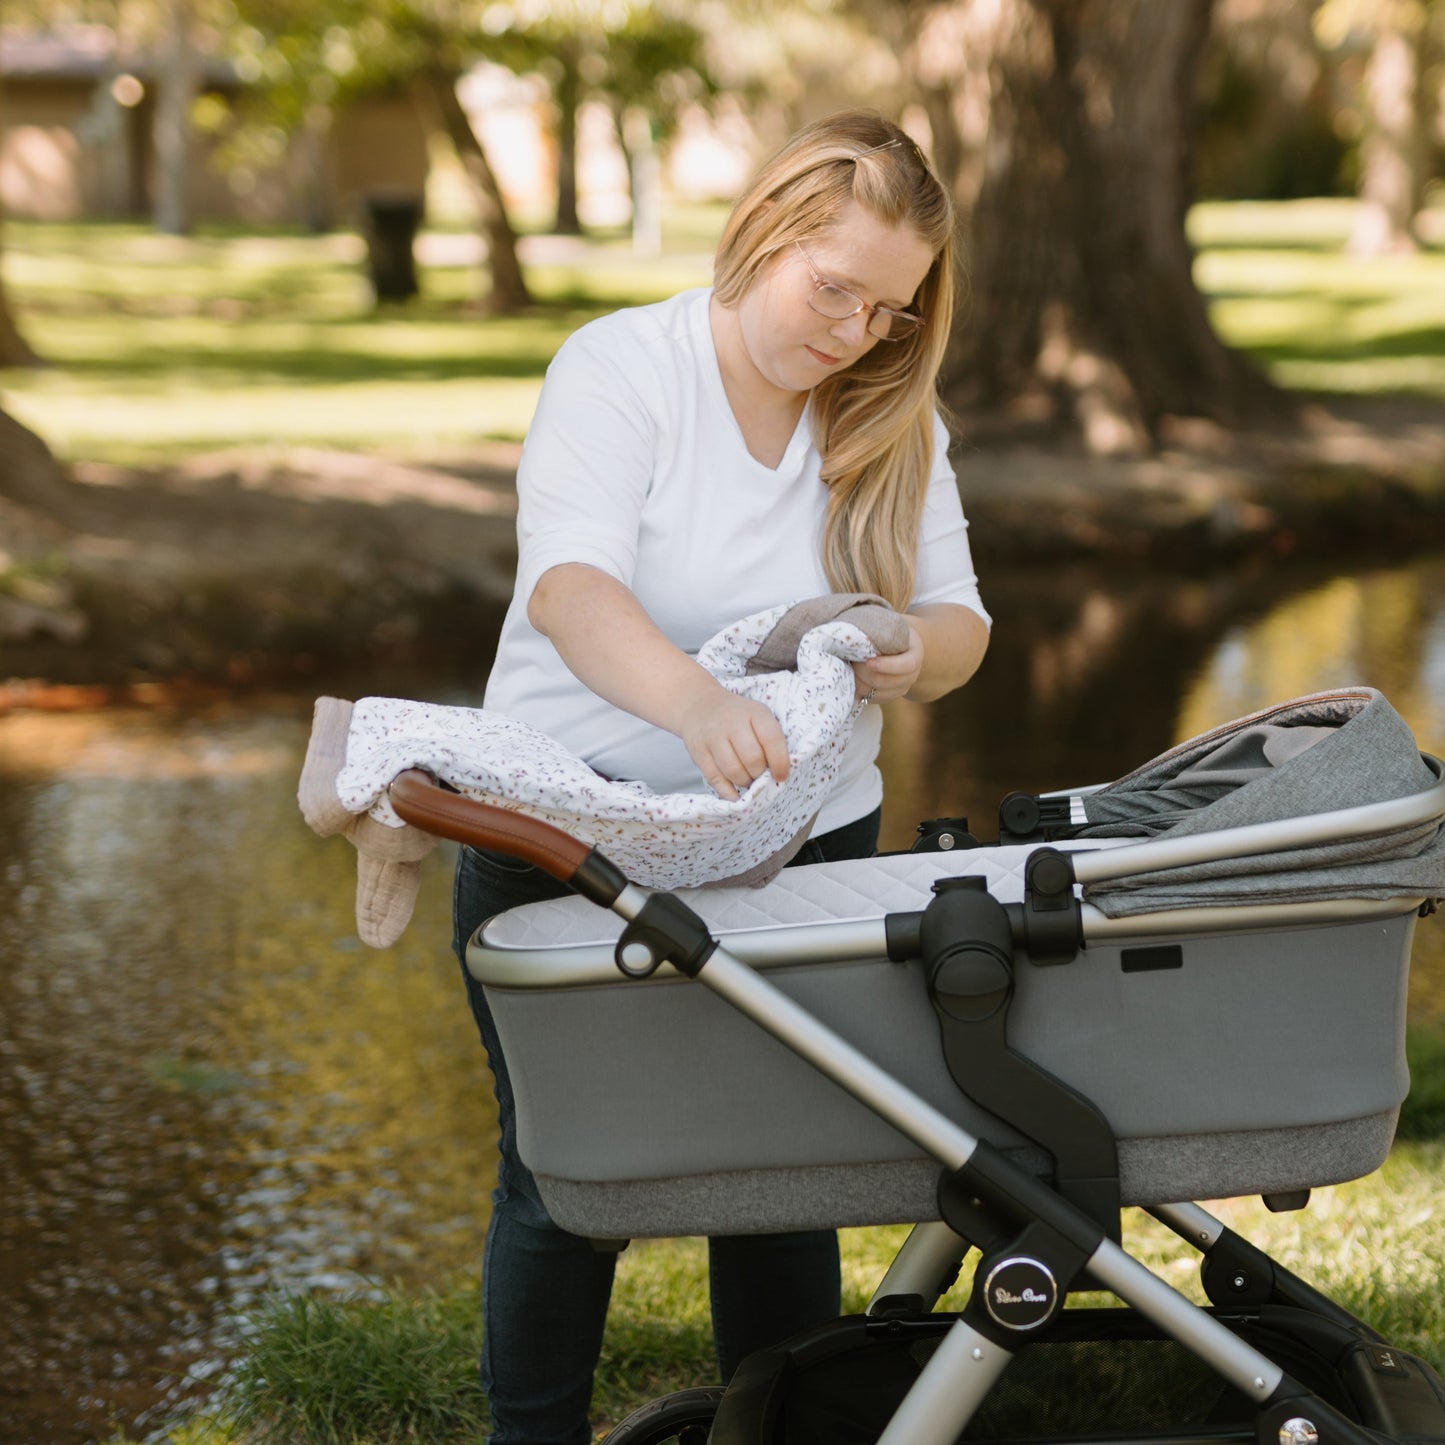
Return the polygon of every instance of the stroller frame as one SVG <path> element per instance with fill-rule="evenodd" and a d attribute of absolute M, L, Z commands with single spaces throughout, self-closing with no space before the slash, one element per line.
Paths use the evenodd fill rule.
<path fill-rule="evenodd" d="M 1274 852 L 1445 817 L 1445 767 L 1426 757 L 1437 784 L 1425 792 L 1383 803 L 1211 833 L 1075 852 L 1043 847 L 1031 859 L 1025 904 L 1003 906 L 978 887 L 945 890 L 924 913 L 803 930 L 796 940 L 755 935 L 737 952 L 719 943 L 699 916 L 675 896 L 631 884 L 602 854 L 545 823 L 446 791 L 418 771 L 402 773 L 388 791 L 397 814 L 428 832 L 530 861 L 627 921 L 614 955 L 617 969 L 639 979 L 667 969 L 699 981 L 909 1139 L 941 1166 L 940 1221 L 916 1224 L 879 1286 L 868 1312 L 884 1318 L 904 1300 L 910 1309 L 930 1310 L 972 1245 L 982 1249 L 971 1296 L 879 1437 L 879 1445 L 953 1445 L 1023 1343 L 1054 1319 L 1072 1287 L 1102 1287 L 1202 1360 L 1255 1405 L 1258 1440 L 1273 1445 L 1377 1445 L 1382 1435 L 1412 1439 L 1445 1438 L 1445 1396 L 1428 1367 L 1379 1345 L 1385 1364 L 1375 1364 L 1393 1401 L 1366 1427 L 1296 1381 L 1276 1362 L 1156 1276 L 1118 1243 L 1118 1179 L 1080 1177 L 1061 1190 L 1016 1165 L 997 1148 L 956 1123 L 770 982 L 738 954 L 794 950 L 795 957 L 933 957 L 935 1009 L 969 1029 L 992 1019 L 996 958 L 1016 948 L 1037 963 L 1060 961 L 1087 939 L 1157 934 L 1162 927 L 1238 931 L 1269 925 L 1397 916 L 1421 907 L 1425 900 L 1290 903 L 1182 910 L 1141 919 L 1107 919 L 1076 899 L 1075 885 L 1220 859 Z M 1346 1312 L 1242 1241 L 1203 1208 L 1188 1202 L 1151 1206 L 1151 1212 L 1184 1239 L 1224 1263 L 1242 1303 L 1270 1297 L 1364 1329 Z M 959 940 L 957 908 L 982 932 Z M 942 927 L 955 947 L 929 941 Z"/>

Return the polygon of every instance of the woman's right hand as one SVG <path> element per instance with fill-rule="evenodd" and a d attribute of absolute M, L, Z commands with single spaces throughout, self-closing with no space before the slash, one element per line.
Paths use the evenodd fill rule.
<path fill-rule="evenodd" d="M 679 716 L 678 733 L 706 781 L 723 800 L 734 801 L 763 771 L 769 771 L 780 785 L 789 776 L 790 764 L 785 736 L 776 717 L 764 704 L 732 693 L 718 685 L 700 691 Z"/>
<path fill-rule="evenodd" d="M 775 716 L 764 704 L 732 693 L 661 633 L 633 594 L 622 582 L 586 564 L 568 563 L 545 571 L 528 602 L 528 618 L 535 628 L 549 638 L 570 670 L 586 685 L 609 702 L 681 738 L 706 782 L 725 800 L 732 801 L 766 770 L 781 784 L 791 771 L 786 740 Z"/>

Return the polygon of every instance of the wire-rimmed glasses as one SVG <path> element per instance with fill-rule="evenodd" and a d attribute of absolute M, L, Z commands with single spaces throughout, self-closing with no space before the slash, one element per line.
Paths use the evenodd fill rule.
<path fill-rule="evenodd" d="M 923 327 L 924 319 L 916 314 L 879 305 L 871 305 L 850 291 L 822 277 L 801 244 L 794 241 L 810 271 L 815 286 L 808 303 L 815 312 L 831 320 L 846 320 L 862 312 L 869 314 L 865 330 L 876 338 L 887 341 L 902 341 Z"/>

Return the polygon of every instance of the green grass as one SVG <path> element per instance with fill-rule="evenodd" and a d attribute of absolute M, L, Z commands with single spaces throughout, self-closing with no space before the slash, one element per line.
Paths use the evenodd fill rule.
<path fill-rule="evenodd" d="M 364 245 L 358 235 L 255 234 L 213 227 L 189 238 L 164 237 L 137 225 L 8 223 L 3 271 L 28 339 L 55 365 L 42 372 L 0 372 L 4 403 L 69 459 L 163 463 L 199 452 L 250 447 L 335 446 L 410 456 L 455 449 L 480 439 L 519 440 L 525 432 L 548 359 L 575 326 L 618 305 L 644 303 L 706 280 L 723 208 L 691 205 L 669 213 L 661 257 L 637 257 L 625 237 L 611 233 L 573 244 L 536 236 L 523 241 L 536 306 L 522 318 L 485 319 L 476 306 L 481 283 L 472 236 L 457 230 L 426 231 L 418 244 L 423 295 L 409 305 L 374 308 L 364 276 Z M 1285 385 L 1313 391 L 1445 396 L 1445 252 L 1366 262 L 1345 253 L 1354 203 L 1331 201 L 1201 204 L 1189 221 L 1215 323 L 1228 340 L 1258 356 Z M 1445 216 L 1432 215 L 1433 235 L 1445 231 Z"/>
<path fill-rule="evenodd" d="M 1227 340 L 1258 358 L 1283 385 L 1302 391 L 1351 394 L 1391 394 L 1445 397 L 1445 252 L 1433 247 L 1415 255 L 1364 260 L 1346 252 L 1355 203 L 1336 199 L 1293 202 L 1213 204 L 1196 207 L 1189 229 L 1200 254 L 1195 277 L 1211 301 L 1212 322 Z M 1439 217 L 1432 213 L 1424 229 L 1438 237 Z"/>
<path fill-rule="evenodd" d="M 228 1432 L 256 1445 L 337 1445 L 399 1445 L 403 1442 L 458 1442 L 475 1439 L 486 1429 L 486 1403 L 477 1380 L 476 1298 L 457 1294 L 360 1301 L 339 1301 L 299 1296 L 275 1300 L 255 1322 L 252 1347 L 240 1359 L 231 1383 Z"/>
<path fill-rule="evenodd" d="M 411 454 L 482 438 L 519 440 L 525 432 L 548 361 L 566 335 L 586 320 L 621 305 L 644 303 L 709 279 L 709 251 L 695 241 L 698 213 L 689 212 L 660 258 L 638 259 L 623 240 L 603 238 L 581 246 L 548 246 L 526 273 L 538 305 L 522 317 L 482 318 L 472 237 L 428 232 L 419 242 L 423 294 L 407 306 L 374 307 L 364 273 L 364 248 L 359 236 L 249 235 L 227 230 L 174 239 L 131 225 L 10 223 L 6 230 L 5 276 L 27 337 L 52 367 L 0 373 L 6 405 L 69 459 L 164 463 L 198 452 L 261 446 L 336 446 Z"/>
<path fill-rule="evenodd" d="M 224 1392 L 207 1412 L 176 1425 L 172 1445 L 401 1445 L 455 1445 L 476 1440 L 484 1428 L 485 1404 L 476 1385 L 477 1295 L 473 1280 L 442 1293 L 342 1299 L 319 1297 L 277 1298 L 250 1324 L 249 1342 Z M 1381 1172 L 1363 1181 L 1316 1191 L 1307 1211 L 1273 1216 L 1256 1201 L 1231 1201 L 1214 1207 L 1226 1222 L 1381 1331 L 1391 1342 L 1445 1370 L 1445 1139 L 1423 1137 L 1423 1121 L 1417 1118 L 1412 1141 L 1399 1143 Z M 621 1257 L 593 1407 L 599 1432 L 656 1395 L 714 1380 L 707 1311 L 705 1243 L 686 1239 L 634 1243 Z M 1131 1210 L 1126 1215 L 1126 1242 L 1132 1253 L 1188 1297 L 1202 1303 L 1196 1255 L 1159 1224 Z M 891 1227 L 843 1231 L 844 1308 L 861 1311 L 907 1230 Z M 942 1305 L 960 1309 L 968 1293 L 968 1268 Z M 1105 1296 L 1083 1296 L 1079 1304 L 1110 1304 Z"/>

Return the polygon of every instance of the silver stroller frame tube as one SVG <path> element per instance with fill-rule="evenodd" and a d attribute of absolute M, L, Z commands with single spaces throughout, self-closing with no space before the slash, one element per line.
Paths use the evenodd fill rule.
<path fill-rule="evenodd" d="M 879 1283 L 867 1308 L 867 1313 L 875 1314 L 883 1301 L 893 1297 L 913 1295 L 923 1299 L 926 1308 L 931 1309 L 953 1281 L 971 1244 L 941 1220 L 930 1220 L 914 1225 Z"/>

